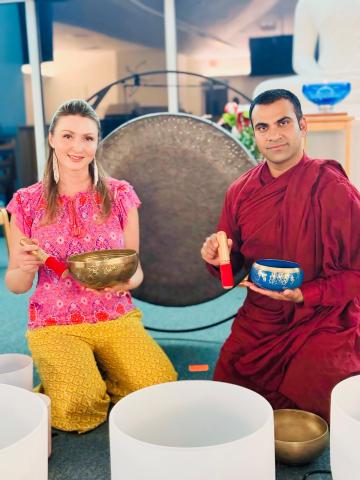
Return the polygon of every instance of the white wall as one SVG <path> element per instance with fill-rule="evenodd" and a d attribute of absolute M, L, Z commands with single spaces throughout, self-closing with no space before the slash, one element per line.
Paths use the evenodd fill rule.
<path fill-rule="evenodd" d="M 183 87 L 179 89 L 179 107 L 189 113 L 200 116 L 204 114 L 204 94 L 200 86 L 205 80 L 197 77 L 186 75 L 178 75 L 178 83 Z M 178 70 L 196 73 L 201 73 L 198 72 L 196 63 L 192 57 L 181 54 L 177 56 Z M 191 86 L 199 84 L 198 88 Z"/>
<path fill-rule="evenodd" d="M 120 79 L 137 72 L 139 73 L 147 71 L 164 70 L 166 69 L 165 51 L 163 49 L 147 48 L 140 45 L 133 44 L 131 49 L 119 48 L 116 53 L 117 59 L 117 78 Z M 165 85 L 163 88 L 151 88 L 143 87 L 131 89 L 127 89 L 126 97 L 128 101 L 138 102 L 141 106 L 167 106 L 167 89 Z M 166 75 L 158 75 L 150 77 L 141 77 L 141 82 L 148 83 L 166 84 Z M 125 94 L 123 88 L 119 86 L 119 101 L 125 104 Z"/>
<path fill-rule="evenodd" d="M 116 64 L 117 60 L 116 52 L 112 51 L 98 51 L 59 50 L 55 51 L 53 71 L 55 72 L 53 77 L 43 77 L 43 91 L 44 97 L 46 122 L 49 123 L 54 112 L 61 103 L 72 98 L 80 98 L 85 99 L 103 87 L 117 78 Z M 33 115 L 31 101 L 31 92 L 30 75 L 24 75 L 24 81 L 26 102 L 27 124 L 33 124 Z M 105 110 L 110 103 L 117 102 L 118 96 L 116 89 L 110 91 L 101 105 L 98 113 L 102 116 Z"/>
<path fill-rule="evenodd" d="M 43 75 L 43 84 L 46 121 L 49 122 L 53 113 L 62 102 L 70 98 L 88 98 L 101 88 L 134 72 L 165 69 L 165 49 L 148 48 L 141 45 L 120 40 L 81 28 L 55 22 L 54 29 L 54 61 L 49 65 L 45 65 L 45 72 L 51 67 L 51 76 Z M 166 88 L 142 88 L 136 89 L 127 89 L 127 102 L 136 101 L 142 105 L 167 106 L 167 93 Z M 98 108 L 98 113 L 102 117 L 110 105 L 124 103 L 124 90 L 122 86 L 114 86 L 107 94 Z M 26 101 L 26 118 L 27 124 L 33 124 L 30 75 L 26 74 L 24 78 L 24 82 Z M 166 83 L 166 77 L 156 76 L 143 80 L 149 82 Z"/>

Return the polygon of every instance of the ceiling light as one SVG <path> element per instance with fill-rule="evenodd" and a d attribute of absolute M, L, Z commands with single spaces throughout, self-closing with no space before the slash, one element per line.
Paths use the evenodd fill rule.
<path fill-rule="evenodd" d="M 49 62 L 42 62 L 41 65 L 41 75 L 45 77 L 54 77 L 56 74 L 55 66 L 55 62 L 51 61 L 47 61 Z M 30 75 L 32 70 L 30 64 L 22 64 L 21 69 L 22 73 L 26 75 Z"/>

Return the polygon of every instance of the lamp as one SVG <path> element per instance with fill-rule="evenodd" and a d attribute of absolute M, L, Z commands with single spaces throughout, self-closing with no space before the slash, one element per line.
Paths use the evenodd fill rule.
<path fill-rule="evenodd" d="M 0 384 L 0 478 L 12 480 L 47 480 L 48 476 L 48 416 L 47 409 L 43 401 L 36 394 L 12 385 Z"/>
<path fill-rule="evenodd" d="M 235 478 L 241 478 L 255 480 L 275 480 L 274 428 L 273 411 L 269 403 L 258 394 L 248 389 L 227 383 L 208 381 L 180 381 L 152 386 L 132 393 L 117 403 L 110 413 L 110 421 L 111 479 L 116 480 L 127 478 L 134 480 L 146 479 L 151 480 L 221 480 Z"/>
<path fill-rule="evenodd" d="M 44 77 L 55 77 L 57 73 L 55 63 L 54 61 L 45 61 L 47 62 L 42 62 L 40 66 L 41 74 Z M 31 75 L 32 73 L 32 69 L 30 64 L 23 64 L 21 67 L 21 72 L 25 75 Z"/>
<path fill-rule="evenodd" d="M 359 453 L 360 433 L 360 374 L 339 382 L 332 391 L 331 400 L 330 439 L 330 458 L 333 480 L 353 480 L 359 476 L 360 468 L 360 457 Z"/>

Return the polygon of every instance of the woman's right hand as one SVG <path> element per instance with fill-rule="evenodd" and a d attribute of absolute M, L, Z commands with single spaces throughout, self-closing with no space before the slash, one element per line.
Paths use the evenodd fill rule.
<path fill-rule="evenodd" d="M 202 246 L 201 251 L 201 255 L 203 259 L 207 263 L 216 267 L 220 266 L 220 261 L 219 254 L 218 250 L 219 246 L 216 233 L 212 233 L 209 237 L 208 236 Z M 228 239 L 228 243 L 229 251 L 231 251 L 232 245 L 233 243 L 231 239 Z"/>
<path fill-rule="evenodd" d="M 24 237 L 24 232 L 20 230 L 17 224 L 16 215 L 15 213 L 11 215 L 10 226 L 9 259 L 8 268 L 5 275 L 5 282 L 8 289 L 12 292 L 18 294 L 25 293 L 31 289 L 36 273 L 42 263 L 30 252 L 35 251 L 39 248 L 37 240 L 33 240 L 35 244 L 25 245 L 21 245 L 20 242 Z"/>
<path fill-rule="evenodd" d="M 19 244 L 16 252 L 14 258 L 19 269 L 24 272 L 30 274 L 34 274 L 38 271 L 39 267 L 42 263 L 32 252 L 36 252 L 38 249 L 38 240 L 32 239 L 33 244 Z"/>

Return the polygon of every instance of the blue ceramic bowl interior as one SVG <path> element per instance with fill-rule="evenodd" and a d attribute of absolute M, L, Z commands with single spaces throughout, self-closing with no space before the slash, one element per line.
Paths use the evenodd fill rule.
<path fill-rule="evenodd" d="M 250 280 L 259 287 L 275 291 L 281 291 L 287 289 L 293 289 L 301 286 L 303 279 L 303 272 L 298 263 L 284 260 L 272 259 L 262 259 L 255 262 L 252 266 L 250 272 Z"/>
<path fill-rule="evenodd" d="M 308 100 L 320 106 L 325 105 L 333 105 L 339 102 L 345 98 L 349 93 L 351 89 L 351 84 L 348 82 L 339 82 L 335 83 L 306 84 L 302 88 L 303 93 Z"/>

